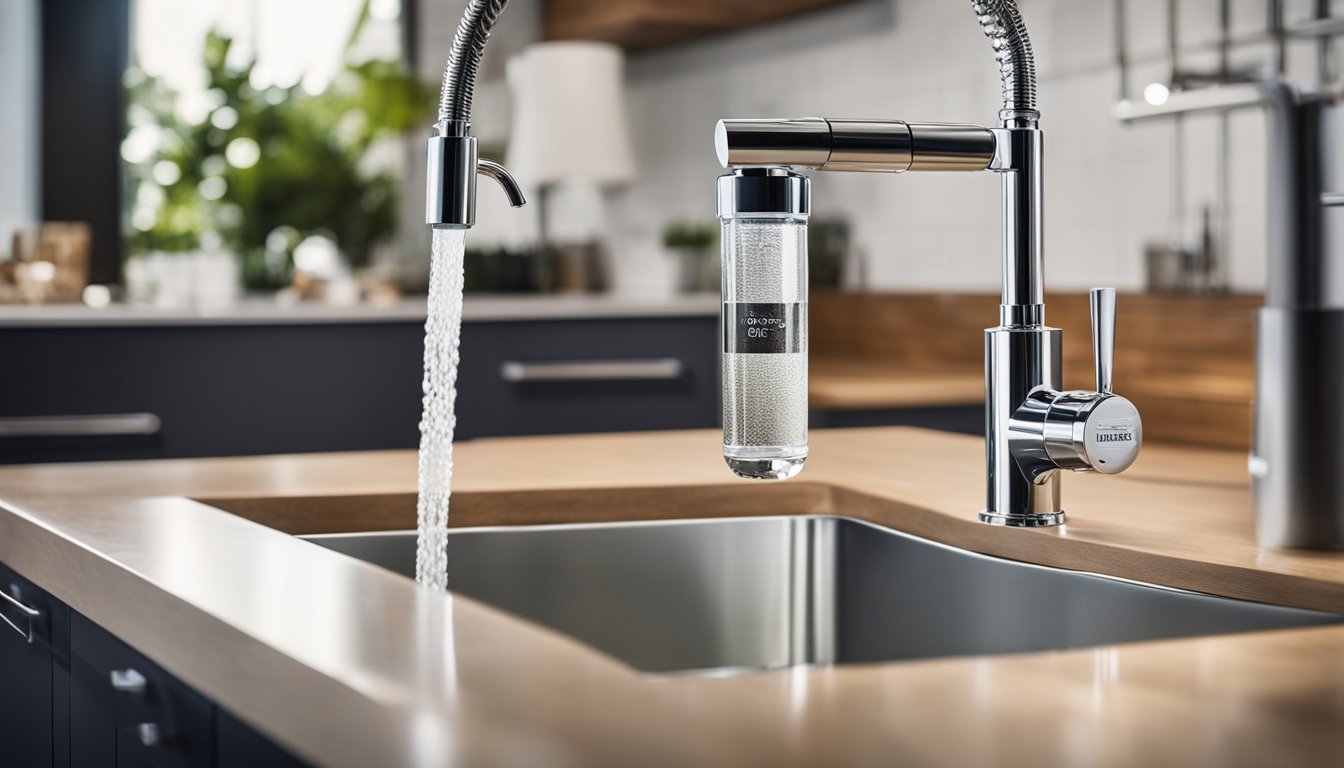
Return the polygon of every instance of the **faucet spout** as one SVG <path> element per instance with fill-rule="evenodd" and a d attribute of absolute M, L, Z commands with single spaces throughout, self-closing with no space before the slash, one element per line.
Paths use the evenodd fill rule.
<path fill-rule="evenodd" d="M 429 140 L 427 155 L 426 223 L 436 228 L 467 229 L 475 224 L 477 174 L 485 175 L 500 184 L 513 207 L 525 205 L 525 197 L 520 187 L 504 167 L 496 162 L 478 159 L 477 139 L 470 135 L 470 117 L 477 71 L 492 29 L 508 0 L 470 0 L 457 30 L 445 70 L 439 110 L 439 119 Z"/>
<path fill-rule="evenodd" d="M 492 179 L 500 185 L 509 201 L 510 205 L 515 208 L 522 207 L 526 204 L 525 196 L 521 187 L 504 166 L 496 162 L 484 159 L 478 159 L 476 171 L 478 174 Z"/>

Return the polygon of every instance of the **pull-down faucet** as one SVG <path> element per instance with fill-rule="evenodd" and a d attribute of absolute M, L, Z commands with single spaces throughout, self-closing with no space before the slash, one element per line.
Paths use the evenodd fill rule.
<path fill-rule="evenodd" d="M 1003 106 L 998 127 L 828 118 L 720 120 L 716 132 L 716 148 L 721 165 L 736 172 L 725 177 L 730 185 L 748 168 L 802 168 L 815 170 L 881 172 L 990 170 L 1000 174 L 1003 194 L 1003 273 L 999 325 L 986 331 L 986 437 L 987 503 L 979 518 L 986 523 L 1019 526 L 1049 526 L 1064 523 L 1059 477 L 1060 469 L 1118 474 L 1133 463 L 1142 441 L 1142 422 L 1135 406 L 1110 390 L 1116 300 L 1113 289 L 1094 289 L 1091 299 L 1097 391 L 1061 392 L 1061 331 L 1045 325 L 1043 274 L 1043 142 L 1036 106 L 1034 56 L 1016 0 L 975 0 L 970 4 L 997 54 L 1003 86 Z"/>
<path fill-rule="evenodd" d="M 426 222 L 435 228 L 468 229 L 475 224 L 477 175 L 487 176 L 501 185 L 512 206 L 521 208 L 526 202 L 520 187 L 504 167 L 496 162 L 479 159 L 477 139 L 470 135 L 470 116 L 478 67 L 493 26 L 508 0 L 470 0 L 457 30 L 444 73 L 438 116 L 428 143 Z"/>

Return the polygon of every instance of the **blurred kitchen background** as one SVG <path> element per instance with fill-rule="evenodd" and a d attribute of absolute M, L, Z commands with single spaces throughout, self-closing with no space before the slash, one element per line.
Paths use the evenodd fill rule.
<path fill-rule="evenodd" d="M 0 13 L 0 259 L 0 462 L 162 457 L 410 447 L 416 444 L 429 231 L 423 222 L 424 147 L 462 1 L 456 0 L 6 0 Z M 993 123 L 998 105 L 998 72 L 958 0 L 512 0 L 485 58 L 473 120 L 485 156 L 508 161 L 533 203 L 515 211 L 487 184 L 468 246 L 459 436 L 717 426 L 719 418 L 715 121 L 721 117 L 825 115 Z M 1051 322 L 1066 329 L 1066 386 L 1090 379 L 1085 289 L 1109 284 L 1122 290 L 1117 387 L 1133 395 L 1152 438 L 1242 447 L 1249 442 L 1254 316 L 1265 277 L 1267 143 L 1264 114 L 1253 109 L 1121 125 L 1111 110 L 1123 98 L 1161 104 L 1169 91 L 1278 72 L 1305 86 L 1338 85 L 1336 2 L 1315 0 L 1021 0 L 1034 35 L 1048 148 L 1046 240 Z M 992 174 L 814 174 L 811 232 L 812 398 L 815 426 L 907 423 L 976 433 L 983 429 L 982 328 L 995 324 L 1000 271 L 999 182 Z"/>

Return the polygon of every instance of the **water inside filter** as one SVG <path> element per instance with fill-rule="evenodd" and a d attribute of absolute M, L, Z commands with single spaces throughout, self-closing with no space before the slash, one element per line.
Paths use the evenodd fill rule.
<path fill-rule="evenodd" d="M 807 451 L 807 404 L 808 362 L 806 353 L 760 354 L 725 354 L 723 394 L 725 406 L 724 439 L 726 452 L 731 451 L 733 456 L 746 459 L 766 459 L 805 455 Z"/>
<path fill-rule="evenodd" d="M 433 242 L 424 351 L 423 406 L 418 463 L 417 539 L 416 578 L 419 583 L 439 589 L 446 589 L 448 575 L 447 560 L 448 524 L 453 462 L 452 442 L 455 426 L 456 381 L 458 366 L 463 297 L 465 230 L 437 228 L 433 232 Z"/>
<path fill-rule="evenodd" d="M 807 397 L 808 375 L 807 338 L 806 226 L 803 218 L 777 217 L 728 219 L 724 221 L 724 288 L 725 348 L 723 358 L 723 393 L 724 455 L 731 468 L 740 475 L 759 478 L 783 478 L 798 473 L 807 454 Z M 771 325 L 764 338 L 754 337 L 753 325 L 761 320 L 793 326 L 782 336 Z"/>

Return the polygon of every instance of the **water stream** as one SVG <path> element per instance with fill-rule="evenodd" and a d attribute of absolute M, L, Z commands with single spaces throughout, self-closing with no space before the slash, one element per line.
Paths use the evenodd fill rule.
<path fill-rule="evenodd" d="M 419 583 L 439 589 L 447 589 L 447 565 L 448 523 L 453 463 L 452 443 L 455 426 L 456 381 L 458 368 L 463 296 L 465 230 L 434 229 L 424 352 L 423 405 L 418 463 L 419 489 L 417 508 L 418 539 L 415 576 Z"/>

